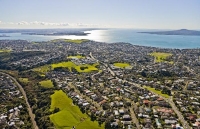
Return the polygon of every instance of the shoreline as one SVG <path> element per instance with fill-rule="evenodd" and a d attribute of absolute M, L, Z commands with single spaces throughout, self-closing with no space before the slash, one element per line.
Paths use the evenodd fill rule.
<path fill-rule="evenodd" d="M 122 44 L 127 44 L 138 47 L 144 47 L 151 48 L 160 49 L 175 50 L 195 50 L 200 49 L 200 48 L 196 47 L 197 48 L 172 48 L 158 47 L 153 46 L 141 45 L 134 44 L 127 42 L 111 42 L 113 43 L 105 42 L 101 42 L 93 40 L 87 39 L 85 39 L 89 41 L 88 42 L 100 43 L 111 44 L 119 44 L 124 45 Z M 24 41 L 31 42 L 43 43 L 52 42 L 54 40 L 61 40 L 59 41 L 66 40 L 77 40 L 75 39 L 64 39 L 60 38 L 58 39 L 54 39 L 46 41 L 32 41 L 26 40 Z M 22 41 L 22 39 L 0 39 L 0 41 L 4 41 L 2 40 L 9 41 Z M 81 40 L 86 40 L 84 39 L 78 39 Z M 80 43 L 83 44 L 85 43 Z M 70 41 L 69 43 L 71 43 Z"/>
<path fill-rule="evenodd" d="M 0 34 L 4 34 L 9 36 L 11 37 L 0 37 L 0 40 L 25 40 L 35 42 L 44 42 L 56 39 L 86 39 L 91 40 L 96 42 L 115 43 L 129 43 L 133 45 L 145 46 L 152 47 L 160 48 L 175 49 L 195 49 L 200 48 L 200 43 L 199 45 L 200 37 L 200 36 L 192 36 L 172 35 L 161 35 L 151 34 L 139 33 L 138 34 L 139 30 L 131 29 L 127 30 L 123 29 L 114 30 L 116 29 L 102 30 L 103 29 L 97 30 L 84 31 L 83 33 L 90 33 L 86 35 L 76 36 L 78 35 L 64 35 L 66 36 L 58 35 L 24 35 L 20 33 L 0 33 Z"/>

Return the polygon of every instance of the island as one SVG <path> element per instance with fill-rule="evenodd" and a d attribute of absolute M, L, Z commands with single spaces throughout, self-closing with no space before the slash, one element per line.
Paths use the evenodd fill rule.
<path fill-rule="evenodd" d="M 20 34 L 27 35 L 37 35 L 50 36 L 59 36 L 70 35 L 81 36 L 85 36 L 91 33 L 77 32 L 63 32 L 49 33 L 38 33 L 32 32 L 34 33 L 22 33 Z"/>
<path fill-rule="evenodd" d="M 163 35 L 181 35 L 196 36 L 200 36 L 200 31 L 192 30 L 185 29 L 182 29 L 178 30 L 168 31 L 164 31 L 150 32 L 137 32 L 140 33 L 154 34 Z"/>
<path fill-rule="evenodd" d="M 2 34 L 1 36 L 0 34 L 0 37 L 10 37 L 10 36 Z"/>
<path fill-rule="evenodd" d="M 21 33 L 23 35 L 36 35 L 51 36 L 61 36 L 68 35 L 83 36 L 88 36 L 86 35 L 91 34 L 87 31 L 96 30 L 96 28 L 88 28 L 90 29 L 85 28 L 79 29 L 77 28 L 73 29 L 75 28 L 71 28 L 69 29 L 0 29 L 0 37 L 2 37 L 1 35 L 2 33 L 4 38 L 5 37 L 4 35 L 8 33 Z"/>

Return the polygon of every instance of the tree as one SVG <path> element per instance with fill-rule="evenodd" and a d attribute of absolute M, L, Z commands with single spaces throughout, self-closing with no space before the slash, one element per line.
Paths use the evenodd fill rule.
<path fill-rule="evenodd" d="M 91 117 L 90 115 L 91 121 L 95 121 L 96 120 L 96 116 L 92 111 L 91 113 Z"/>
<path fill-rule="evenodd" d="M 60 111 L 60 109 L 56 107 L 53 112 L 53 114 L 54 114 Z"/>
<path fill-rule="evenodd" d="M 101 127 L 102 122 L 100 118 L 98 121 L 99 127 Z"/>

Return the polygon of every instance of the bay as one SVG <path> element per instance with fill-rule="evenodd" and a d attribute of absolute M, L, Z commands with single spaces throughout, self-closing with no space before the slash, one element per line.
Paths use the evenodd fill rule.
<path fill-rule="evenodd" d="M 159 35 L 153 34 L 139 33 L 137 32 L 152 31 L 159 31 L 161 30 L 156 30 L 128 29 L 106 29 L 104 30 L 96 30 L 86 31 L 84 32 L 91 33 L 86 36 L 76 36 L 72 35 L 58 36 L 53 36 L 33 35 L 23 35 L 20 33 L 0 33 L 0 35 L 4 34 L 11 37 L 0 37 L 0 40 L 5 39 L 15 40 L 19 39 L 31 41 L 47 41 L 55 39 L 87 39 L 101 42 L 112 43 L 121 42 L 130 43 L 134 45 L 147 46 L 163 48 L 175 48 L 179 49 L 196 48 L 200 48 L 200 36 L 194 36 L 174 35 Z"/>

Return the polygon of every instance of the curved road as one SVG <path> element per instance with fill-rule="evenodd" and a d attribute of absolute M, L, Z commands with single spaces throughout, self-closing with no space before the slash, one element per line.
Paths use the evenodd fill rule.
<path fill-rule="evenodd" d="M 28 112 L 32 122 L 33 126 L 34 129 L 39 129 L 37 125 L 35 120 L 35 116 L 32 112 L 32 110 L 30 106 L 27 98 L 26 93 L 22 87 L 17 81 L 17 80 L 8 74 L 0 71 L 0 75 L 1 74 L 5 75 L 9 77 L 13 80 L 20 90 L 23 95 L 23 96 L 25 99 L 27 106 Z"/>
<path fill-rule="evenodd" d="M 152 93 L 157 95 L 161 98 L 163 99 L 170 104 L 172 108 L 177 115 L 182 124 L 182 125 L 184 128 L 185 129 L 191 129 L 191 128 L 188 123 L 184 118 L 182 114 L 178 109 L 173 101 L 171 97 L 169 99 L 161 96 L 161 95 L 155 93 L 150 91 Z M 144 89 L 144 88 L 139 85 L 139 84 L 131 82 L 124 80 L 124 81 L 128 82 L 128 83 L 133 85 L 139 88 Z"/>
<path fill-rule="evenodd" d="M 172 99 L 173 98 L 168 99 L 163 97 L 158 94 L 157 95 L 162 98 L 171 105 L 172 109 L 174 110 L 182 124 L 184 128 L 185 129 L 191 129 L 191 128 L 188 123 L 184 118 L 182 114 L 178 109 L 174 103 Z M 99 63 L 101 63 L 105 66 L 107 66 L 108 71 L 113 75 L 111 76 L 115 76 L 115 72 L 112 71 L 110 67 L 105 64 L 101 62 Z M 139 84 L 127 81 L 128 80 L 122 80 L 129 83 L 130 84 L 132 84 L 139 88 L 145 89 L 139 85 Z M 92 55 L 91 51 L 90 54 L 91 58 L 95 59 Z M 120 79 L 117 77 L 116 77 L 116 78 Z"/>

